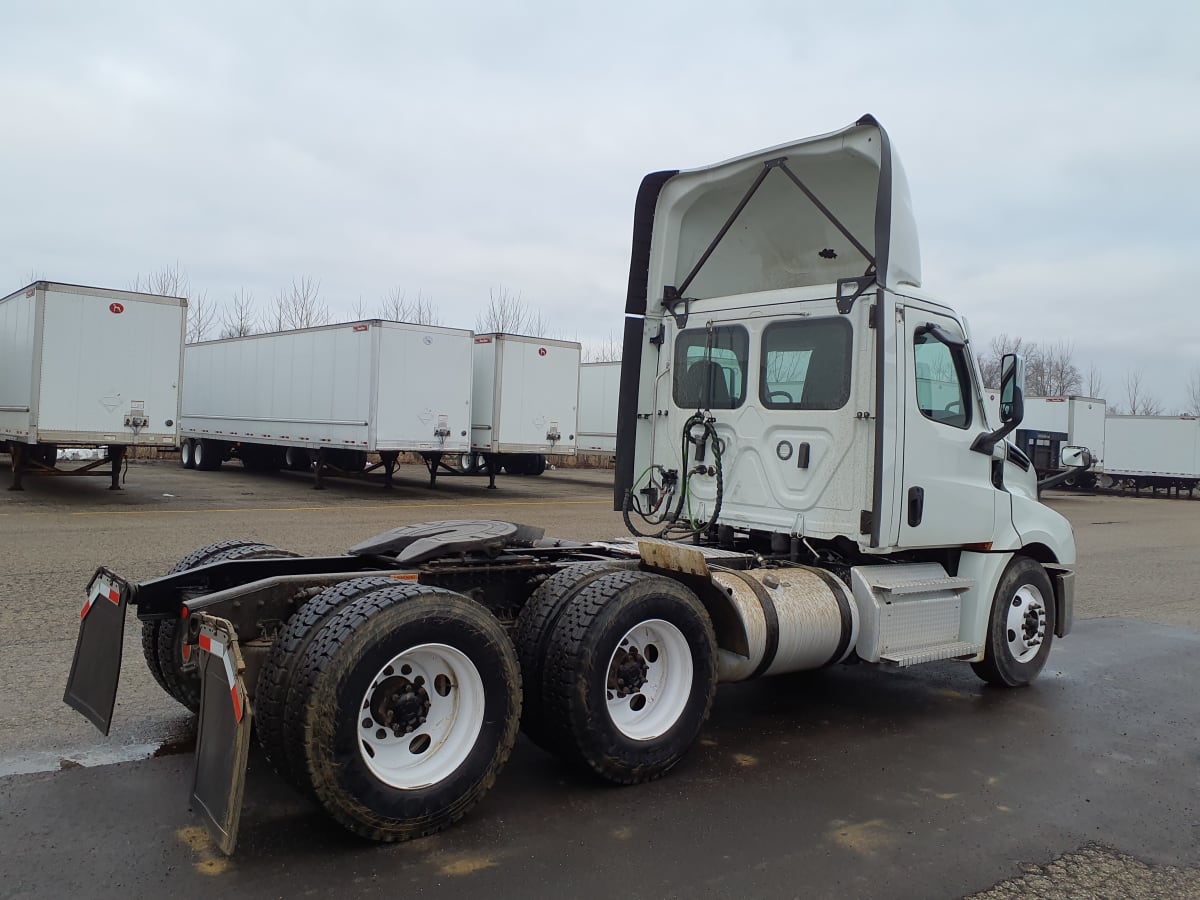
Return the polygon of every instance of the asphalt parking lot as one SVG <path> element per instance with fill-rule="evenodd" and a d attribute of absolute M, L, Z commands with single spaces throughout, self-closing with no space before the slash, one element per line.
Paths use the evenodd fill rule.
<path fill-rule="evenodd" d="M 395 525 L 440 518 L 499 518 L 535 523 L 565 538 L 592 539 L 622 534 L 621 516 L 611 511 L 611 471 L 556 470 L 537 478 L 500 478 L 495 492 L 481 479 L 444 479 L 431 491 L 418 467 L 402 468 L 395 490 L 342 481 L 319 493 L 300 474 L 253 475 L 233 465 L 217 473 L 188 472 L 166 463 L 131 464 L 124 492 L 109 493 L 102 479 L 30 481 L 26 492 L 0 494 L 0 684 L 0 896 L 136 896 L 169 890 L 177 896 L 375 895 L 382 891 L 453 896 L 803 896 L 954 897 L 989 891 L 988 896 L 1199 896 L 1200 887 L 1200 727 L 1193 687 L 1200 670 L 1200 610 L 1195 549 L 1200 543 L 1200 501 L 1056 494 L 1048 501 L 1072 520 L 1079 549 L 1077 631 L 1056 646 L 1041 681 L 1022 692 L 988 690 L 961 664 L 943 663 L 895 673 L 859 666 L 722 688 L 700 745 L 668 778 L 650 785 L 616 790 L 579 776 L 522 739 L 497 787 L 463 824 L 442 835 L 404 845 L 377 848 L 345 835 L 253 758 L 238 856 L 223 859 L 186 809 L 190 760 L 191 722 L 145 672 L 135 628 L 128 629 L 121 691 L 111 736 L 106 740 L 60 702 L 86 580 L 101 562 L 135 580 L 161 573 L 193 548 L 228 537 L 251 537 L 304 553 L 333 553 Z"/>

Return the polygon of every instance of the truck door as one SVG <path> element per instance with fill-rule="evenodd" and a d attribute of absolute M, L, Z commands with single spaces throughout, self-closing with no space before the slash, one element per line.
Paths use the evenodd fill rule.
<path fill-rule="evenodd" d="M 991 482 L 991 457 L 971 450 L 971 442 L 986 425 L 973 388 L 962 329 L 954 319 L 909 306 L 905 311 L 903 326 L 898 329 L 898 367 L 904 380 L 904 432 L 902 490 L 900 501 L 900 547 L 953 546 L 991 541 L 994 529 L 996 491 Z"/>

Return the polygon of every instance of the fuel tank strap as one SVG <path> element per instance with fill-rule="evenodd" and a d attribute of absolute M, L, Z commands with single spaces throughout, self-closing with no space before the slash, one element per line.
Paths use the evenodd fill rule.
<path fill-rule="evenodd" d="M 734 570 L 725 570 L 730 575 L 737 577 L 747 585 L 754 594 L 762 609 L 765 621 L 765 639 L 763 656 L 749 678 L 757 678 L 770 668 L 775 660 L 779 645 L 780 631 L 778 613 L 773 600 L 762 584 L 742 571 Z"/>
<path fill-rule="evenodd" d="M 841 634 L 836 649 L 824 666 L 830 666 L 840 661 L 846 654 L 853 631 L 853 614 L 850 607 L 849 588 L 834 575 L 826 570 L 815 567 L 801 565 L 796 567 L 808 571 L 824 581 L 837 601 L 839 613 L 841 620 Z"/>

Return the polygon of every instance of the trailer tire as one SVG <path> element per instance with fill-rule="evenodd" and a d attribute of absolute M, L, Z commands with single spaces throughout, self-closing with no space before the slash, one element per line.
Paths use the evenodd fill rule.
<path fill-rule="evenodd" d="M 544 454 L 531 454 L 525 470 L 525 475 L 536 476 L 540 476 L 545 472 L 547 465 L 547 460 Z"/>
<path fill-rule="evenodd" d="M 185 640 L 187 632 L 182 619 L 167 619 L 155 623 L 143 622 L 143 649 L 152 674 L 172 697 L 193 712 L 197 712 L 200 706 L 201 690 L 197 661 L 191 647 Z M 255 541 L 234 539 L 220 542 L 196 550 L 181 559 L 167 574 L 175 574 L 207 564 L 232 560 L 296 557 L 300 555 L 268 544 Z M 148 632 L 154 633 L 156 669 L 150 660 Z"/>
<path fill-rule="evenodd" d="M 410 584 L 377 590 L 342 608 L 319 629 L 297 669 L 297 690 L 289 693 L 288 705 L 303 724 L 306 777 L 317 800 L 335 820 L 354 833 L 378 841 L 400 841 L 434 834 L 459 820 L 492 786 L 516 739 L 520 713 L 520 675 L 515 650 L 499 621 L 480 605 L 462 595 L 437 588 Z"/>
<path fill-rule="evenodd" d="M 397 581 L 387 576 L 368 576 L 343 582 L 327 588 L 307 602 L 291 616 L 273 643 L 260 673 L 255 691 L 254 723 L 260 745 L 268 761 L 278 774 L 297 788 L 306 789 L 303 753 L 299 750 L 303 742 L 303 727 L 288 720 L 288 695 L 294 684 L 294 675 L 307 647 L 323 625 L 341 608 L 369 593 L 387 587 L 396 586 Z"/>
<path fill-rule="evenodd" d="M 199 439 L 195 442 L 194 451 L 195 468 L 204 471 L 214 471 L 220 468 L 222 461 L 222 449 L 215 440 Z"/>
<path fill-rule="evenodd" d="M 545 660 L 554 628 L 567 605 L 579 591 L 603 575 L 618 570 L 618 564 L 607 562 L 590 562 L 572 565 L 553 574 L 537 588 L 520 610 L 515 624 L 514 639 L 521 667 L 523 698 L 521 727 L 527 736 L 542 748 L 553 752 L 554 748 L 545 724 L 542 693 Z"/>
<path fill-rule="evenodd" d="M 1055 624 L 1055 605 L 1053 589 L 1049 577 L 1040 563 L 1028 557 L 1016 556 L 1009 564 L 999 581 L 990 613 L 983 660 L 972 664 L 974 672 L 987 683 L 1003 687 L 1017 687 L 1027 685 L 1037 678 L 1045 664 L 1051 648 Z"/>
<path fill-rule="evenodd" d="M 196 468 L 195 449 L 194 441 L 191 439 L 185 439 L 181 442 L 180 449 L 180 458 L 182 467 L 190 470 Z"/>
<path fill-rule="evenodd" d="M 293 471 L 310 471 L 312 467 L 313 461 L 311 453 L 308 449 L 296 447 L 287 447 L 285 450 L 284 464 L 287 469 Z"/>
<path fill-rule="evenodd" d="M 708 716 L 715 693 L 717 675 L 715 634 L 709 615 L 691 589 L 667 577 L 639 571 L 605 574 L 580 590 L 563 611 L 552 634 L 543 672 L 544 720 L 557 754 L 616 784 L 635 784 L 661 777 L 688 752 Z"/>

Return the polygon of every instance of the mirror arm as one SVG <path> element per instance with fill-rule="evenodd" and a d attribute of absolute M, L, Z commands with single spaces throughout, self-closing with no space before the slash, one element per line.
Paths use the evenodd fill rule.
<path fill-rule="evenodd" d="M 980 433 L 973 442 L 969 449 L 989 456 L 993 454 L 996 444 L 1010 433 L 1021 423 L 1017 419 L 1004 424 L 999 428 L 991 432 Z"/>

